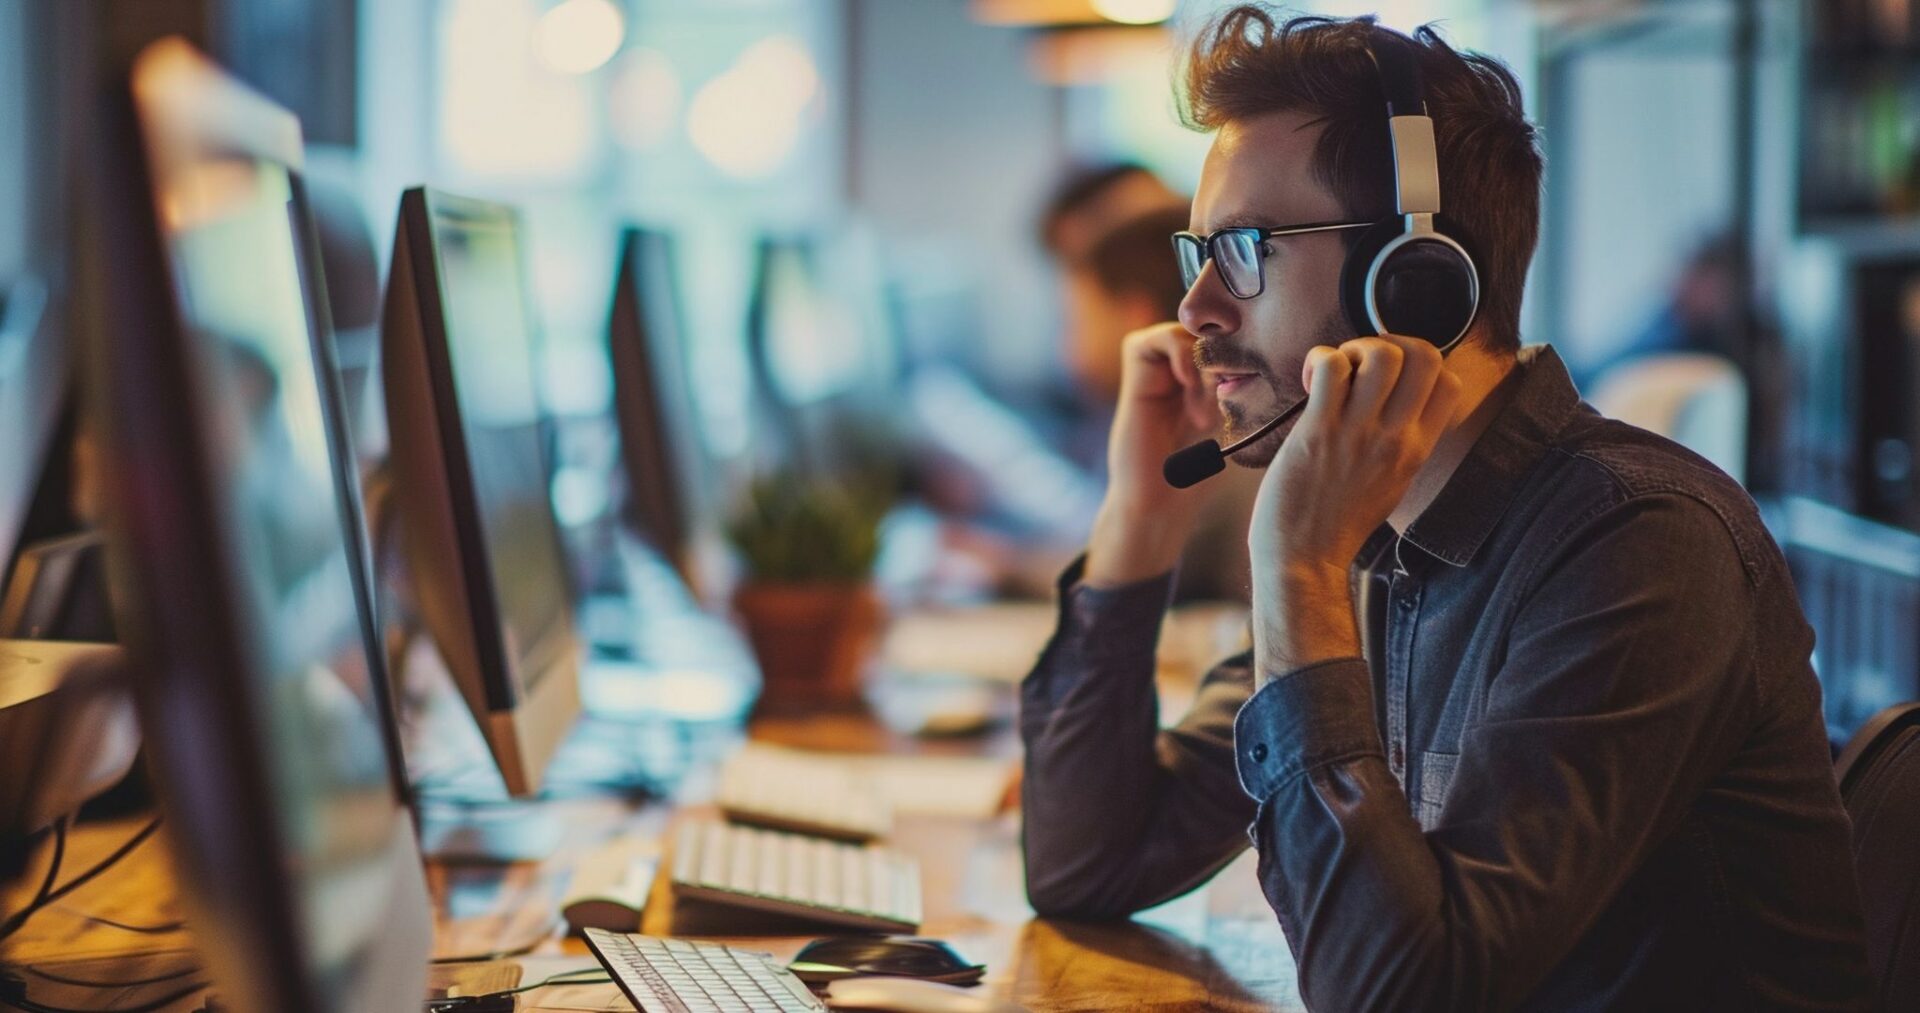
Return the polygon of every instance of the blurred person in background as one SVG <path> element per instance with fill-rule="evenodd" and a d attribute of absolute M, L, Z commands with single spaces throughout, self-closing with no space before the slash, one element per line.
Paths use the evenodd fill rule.
<path fill-rule="evenodd" d="M 1175 319 L 1184 293 L 1169 236 L 1187 225 L 1187 200 L 1142 166 L 1124 163 L 1071 170 L 1057 187 L 1039 215 L 1039 239 L 1056 264 L 1062 325 L 1059 350 L 1070 386 L 1052 417 L 1027 430 L 1033 442 L 1056 452 L 1081 473 L 1081 483 L 1098 490 L 1105 482 L 1108 435 L 1120 390 L 1122 347 L 1127 334 Z M 1195 527 L 1174 593 L 1176 600 L 1247 600 L 1249 588 L 1245 537 L 1259 475 L 1248 472 L 1226 477 L 1206 489 L 1206 514 Z M 951 538 L 955 546 L 1001 572 L 1001 589 L 1029 596 L 1050 592 L 1058 571 L 1080 551 L 1093 519 L 1089 511 L 990 531 L 966 526 Z M 1019 481 L 1001 474 L 952 475 L 960 463 L 946 461 L 949 474 L 928 480 L 926 489 L 949 514 L 979 517 L 1005 512 L 1001 481 Z"/>
<path fill-rule="evenodd" d="M 1056 633 L 1021 689 L 1025 882 L 1034 910 L 1046 917 L 1123 917 L 1192 891 L 1255 846 L 1258 882 L 1290 946 L 1306 1004 L 1336 1010 L 1869 1009 L 1869 978 L 1859 893 L 1810 655 L 1812 639 L 1781 554 L 1743 490 L 1695 454 L 1586 408 L 1554 349 L 1521 343 L 1521 293 L 1538 237 L 1543 161 L 1513 73 L 1493 58 L 1455 50 L 1430 28 L 1406 38 L 1369 19 L 1294 18 L 1244 3 L 1203 26 L 1186 63 L 1186 121 L 1212 134 L 1185 241 L 1201 243 L 1178 321 L 1127 339 L 1107 492 L 1084 556 L 1063 573 Z M 1215 430 L 1253 428 L 1309 395 L 1304 412 L 1233 458 L 1264 473 L 1250 529 L 1254 646 L 1208 672 L 1187 715 L 1163 729 L 1155 706 L 1155 647 L 1176 563 L 1202 501 L 1160 477 L 1166 455 Z M 1475 253 L 1479 313 L 1445 359 L 1434 342 L 1397 335 L 1359 337 L 1341 302 L 1353 227 L 1399 221 L 1385 80 L 1424 80 L 1418 112 L 1400 104 L 1391 137 L 1435 153 L 1446 231 Z M 1421 299 L 1444 297 L 1419 265 Z"/>
<path fill-rule="evenodd" d="M 1094 453 L 1079 460 L 1105 484 L 1107 438 L 1121 391 L 1123 344 L 1128 334 L 1176 319 L 1185 294 L 1167 237 L 1186 228 L 1189 210 L 1184 203 L 1136 214 L 1094 239 L 1084 253 L 1060 264 L 1064 306 L 1063 353 L 1085 409 L 1081 429 Z M 1233 469 L 1204 489 L 1206 504 L 1183 553 L 1174 591 L 1176 600 L 1246 600 L 1249 593 L 1246 535 L 1260 476 L 1252 470 Z"/>

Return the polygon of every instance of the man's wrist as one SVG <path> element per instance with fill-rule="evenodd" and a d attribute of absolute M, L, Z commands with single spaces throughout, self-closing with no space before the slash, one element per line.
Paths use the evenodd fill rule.
<path fill-rule="evenodd" d="M 1095 520 L 1082 579 L 1089 586 L 1112 588 L 1167 574 L 1177 566 L 1185 546 L 1191 523 L 1177 510 L 1149 510 L 1110 500 L 1103 504 Z"/>
<path fill-rule="evenodd" d="M 1322 662 L 1360 655 L 1361 651 L 1346 567 L 1321 561 L 1295 560 L 1284 563 L 1263 580 L 1257 578 L 1254 593 L 1257 673 L 1262 681 Z"/>

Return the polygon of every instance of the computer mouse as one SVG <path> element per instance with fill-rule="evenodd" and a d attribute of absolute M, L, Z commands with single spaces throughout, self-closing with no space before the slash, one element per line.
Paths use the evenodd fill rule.
<path fill-rule="evenodd" d="M 873 1011 L 877 1013 L 1024 1013 L 1023 1007 L 998 1001 L 986 995 L 955 986 L 900 977 L 863 977 L 840 980 L 828 986 L 825 999 L 830 1009 Z"/>
<path fill-rule="evenodd" d="M 805 980 L 830 981 L 853 974 L 902 976 L 956 984 L 970 984 L 980 978 L 985 970 L 984 966 L 967 961 L 942 940 L 916 937 L 837 936 L 814 940 L 800 950 L 791 968 Z M 821 965 L 844 969 L 847 972 L 812 975 L 803 972 L 804 967 Z"/>

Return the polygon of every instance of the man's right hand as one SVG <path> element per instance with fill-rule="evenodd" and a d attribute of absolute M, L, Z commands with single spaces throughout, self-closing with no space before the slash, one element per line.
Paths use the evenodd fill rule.
<path fill-rule="evenodd" d="M 1156 576 L 1174 568 L 1207 496 L 1200 488 L 1173 489 L 1161 473 L 1166 456 L 1217 431 L 1221 420 L 1215 397 L 1192 358 L 1195 338 L 1177 323 L 1164 323 L 1129 334 L 1124 341 L 1121 391 L 1108 446 L 1109 485 L 1090 540 L 1084 579 L 1089 585 L 1112 587 Z"/>

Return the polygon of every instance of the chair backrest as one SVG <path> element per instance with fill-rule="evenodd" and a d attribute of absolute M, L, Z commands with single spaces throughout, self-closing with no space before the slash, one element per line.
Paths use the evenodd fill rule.
<path fill-rule="evenodd" d="M 1920 996 L 1920 703 L 1907 703 L 1884 709 L 1859 730 L 1837 761 L 1836 774 L 1853 826 L 1853 855 L 1862 893 L 1870 962 L 1875 975 L 1881 1009 L 1896 1009 L 1895 998 Z"/>
<path fill-rule="evenodd" d="M 1797 595 L 1816 636 L 1813 661 L 1820 681 L 1829 734 L 1838 752 L 1873 716 L 1898 703 L 1920 699 L 1920 534 L 1877 523 L 1802 497 L 1763 502 L 1763 511 L 1791 569 Z"/>
<path fill-rule="evenodd" d="M 1724 357 L 1701 353 L 1659 353 L 1632 359 L 1610 369 L 1593 384 L 1586 399 L 1603 414 L 1662 435 L 1700 454 L 1737 480 L 1744 479 L 1748 414 L 1748 388 L 1738 368 Z"/>

